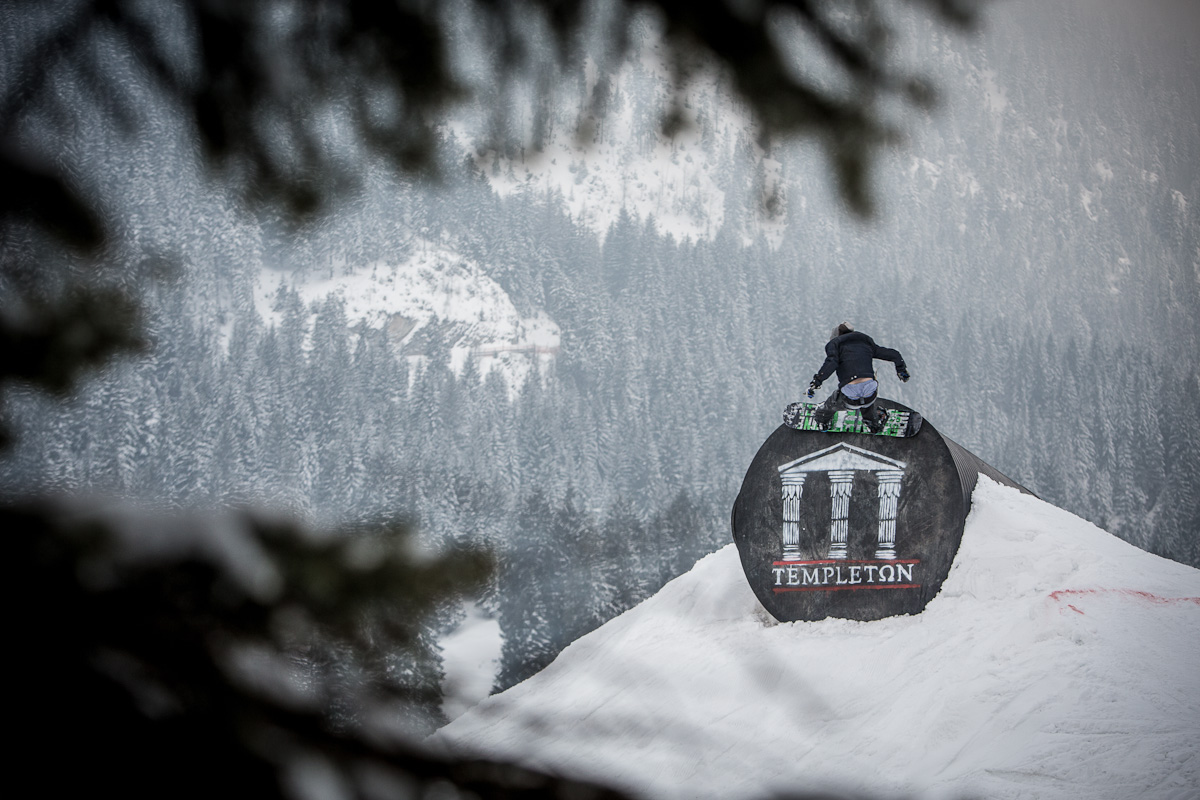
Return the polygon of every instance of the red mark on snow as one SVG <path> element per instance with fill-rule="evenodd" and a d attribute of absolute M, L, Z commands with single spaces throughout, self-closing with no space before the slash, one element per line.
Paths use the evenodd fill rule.
<path fill-rule="evenodd" d="M 1130 589 L 1079 589 L 1075 590 L 1056 590 L 1048 596 L 1055 601 L 1061 601 L 1068 597 L 1081 597 L 1107 595 L 1117 595 L 1142 600 L 1157 605 L 1174 605 L 1188 603 L 1200 606 L 1200 597 L 1168 598 L 1142 591 Z M 1070 603 L 1066 606 L 1080 615 L 1085 613 Z"/>

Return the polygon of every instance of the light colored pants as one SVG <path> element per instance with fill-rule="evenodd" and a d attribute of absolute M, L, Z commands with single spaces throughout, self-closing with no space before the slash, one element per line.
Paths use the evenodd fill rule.
<path fill-rule="evenodd" d="M 864 421 L 870 429 L 880 428 L 886 421 L 886 414 L 882 412 L 873 400 L 867 406 L 859 406 L 856 401 L 852 403 L 843 391 L 848 388 L 876 384 L 872 381 L 864 384 L 849 384 L 841 390 L 836 390 L 814 411 L 813 418 L 819 425 L 824 425 L 832 421 L 834 414 L 840 410 L 859 410 Z"/>
<path fill-rule="evenodd" d="M 849 399 L 849 405 L 852 407 L 863 404 L 863 400 L 870 399 L 865 405 L 870 405 L 875 401 L 873 396 L 877 393 L 878 387 L 878 383 L 873 379 L 858 383 L 851 383 L 846 385 L 840 389 L 841 393 Z"/>

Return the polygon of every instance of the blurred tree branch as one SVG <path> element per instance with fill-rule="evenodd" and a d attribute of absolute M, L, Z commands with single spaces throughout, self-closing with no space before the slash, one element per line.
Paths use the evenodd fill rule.
<path fill-rule="evenodd" d="M 185 0 L 160 6 L 133 0 L 82 0 L 68 5 L 23 55 L 25 81 L 7 87 L 0 103 L 0 140 L 7 140 L 22 118 L 54 102 L 46 82 L 64 70 L 87 82 L 106 110 L 127 124 L 135 118 L 91 41 L 102 37 L 135 60 L 145 78 L 191 122 L 212 165 L 236 170 L 245 188 L 262 201 L 280 202 L 296 213 L 311 212 L 329 198 L 353 167 L 330 151 L 319 124 L 322 110 L 335 110 L 349 121 L 365 149 L 385 156 L 404 172 L 430 170 L 438 127 L 453 104 L 470 99 L 447 45 L 454 16 L 470 17 L 495 40 L 479 45 L 494 61 L 491 78 L 499 86 L 524 75 L 543 82 L 582 67 L 591 43 L 582 38 L 591 4 L 582 0 L 525 0 L 437 3 L 426 0 L 285 0 L 273 3 L 247 3 L 236 0 Z M 873 108 L 876 95 L 899 96 L 922 107 L 933 101 L 932 88 L 888 63 L 892 53 L 888 3 L 878 0 L 837 3 L 822 0 L 613 0 L 607 41 L 617 61 L 626 53 L 630 24 L 645 10 L 662 18 L 669 55 L 680 77 L 698 62 L 722 65 L 767 135 L 817 137 L 831 152 L 844 196 L 857 212 L 870 210 L 869 192 L 861 178 L 873 149 L 896 135 Z M 851 91 L 839 94 L 788 66 L 795 57 L 805 64 L 815 60 L 775 34 L 780 18 L 794 19 L 822 47 L 821 59 L 848 80 Z M 966 27 L 976 22 L 976 0 L 907 0 L 949 24 Z M 559 46 L 550 52 L 531 47 L 525 39 L 532 20 L 545 22 Z M 16 153 L 6 148 L 2 162 L 18 185 L 35 185 L 41 176 L 25 169 Z M 74 216 L 73 229 L 88 232 L 86 202 L 64 203 Z M 32 213 L 26 201 L 5 201 L 4 214 Z M 73 193 L 68 185 L 58 185 L 59 198 Z"/>
<path fill-rule="evenodd" d="M 481 796 L 524 798 L 584 797 L 619 798 L 619 793 L 497 762 L 447 758 L 422 747 L 403 723 L 411 686 L 385 664 L 368 662 L 383 654 L 399 662 L 413 650 L 425 614 L 442 599 L 478 587 L 490 570 L 490 559 L 472 550 L 414 559 L 406 527 L 382 524 L 368 536 L 315 536 L 294 526 L 239 513 L 220 518 L 164 519 L 124 511 L 28 504 L 0 507 L 0 520 L 10 551 L 4 583 L 5 600 L 13 610 L 9 642 L 13 649 L 11 723 L 21 736 L 10 748 L 15 783 L 55 797 L 119 787 L 124 797 L 215 797 L 229 795 L 262 798 L 322 796 L 354 798 L 419 797 L 437 783 Z M 369 718 L 352 725 L 330 725 L 328 686 L 311 679 L 306 652 L 327 649 L 360 667 L 364 680 L 336 687 Z"/>
<path fill-rule="evenodd" d="M 341 797 L 421 797 L 429 787 L 449 787 L 487 797 L 620 797 L 615 792 L 503 764 L 447 759 L 360 720 L 341 728 L 329 716 L 332 686 L 288 676 L 287 659 L 313 664 L 330 655 L 367 677 L 345 701 L 356 709 L 402 707 L 418 689 L 387 658 L 411 652 L 420 621 L 430 608 L 483 581 L 490 563 L 477 552 L 423 558 L 406 549 L 403 527 L 313 541 L 298 529 L 243 515 L 221 523 L 131 517 L 126 513 L 10 500 L 0 505 L 0 524 L 13 548 L 4 585 L 15 622 L 17 774 L 51 794 L 120 787 L 127 796 L 311 795 L 313 784 Z M 521 79 L 540 86 L 584 65 L 592 4 L 581 0 L 274 0 L 63 0 L 0 0 L 0 25 L 23 32 L 18 48 L 0 58 L 0 341 L 0 427 L 13 381 L 66 393 L 84 369 L 144 345 L 132 292 L 97 281 L 96 268 L 112 260 L 113 219 L 93 180 L 105 165 L 85 164 L 64 151 L 74 129 L 104 124 L 132 138 L 142 121 L 138 103 L 151 96 L 173 108 L 199 142 L 205 164 L 250 201 L 302 218 L 326 208 L 377 155 L 405 174 L 432 174 L 440 126 L 454 104 L 472 99 L 447 47 L 453 23 L 469 18 L 488 38 L 480 43 L 495 90 Z M 605 42 L 615 60 L 627 53 L 631 25 L 645 12 L 658 16 L 679 87 L 699 62 L 721 66 L 767 136 L 807 136 L 823 145 L 845 201 L 859 215 L 871 212 L 867 171 L 873 152 L 899 135 L 876 111 L 880 96 L 924 107 L 934 95 L 922 81 L 890 67 L 885 0 L 613 0 Z M 782 20 L 792 20 L 809 32 L 850 91 L 826 91 L 790 66 L 797 56 L 777 34 Z M 976 19 L 972 0 L 907 0 L 950 25 L 968 26 Z M 529 30 L 540 24 L 553 33 L 550 51 L 530 46 Z M 350 136 L 331 134 L 331 120 L 349 123 Z M 669 133 L 681 120 L 670 113 L 662 122 Z"/>
<path fill-rule="evenodd" d="M 598 5 L 584 0 L 453 0 L 281 0 L 265 3 L 236 0 L 178 0 L 167 4 L 132 0 L 77 0 L 48 5 L 25 0 L 9 0 L 0 9 L 4 19 L 30 32 L 21 52 L 7 56 L 7 79 L 0 87 L 0 176 L 7 190 L 0 198 L 0 286 L 32 305 L 63 300 L 36 296 L 61 248 L 88 255 L 102 252 L 110 237 L 103 203 L 85 189 L 88 165 L 75 164 L 57 152 L 54 132 L 101 122 L 131 134 L 138 126 L 140 101 L 154 96 L 174 110 L 197 136 L 206 164 L 247 198 L 302 219 L 323 209 L 377 155 L 407 174 L 433 174 L 439 127 L 455 104 L 471 100 L 448 45 L 456 21 L 468 20 L 487 35 L 479 44 L 493 91 L 523 79 L 539 87 L 581 70 L 590 54 L 605 48 L 611 66 L 628 52 L 631 26 L 646 12 L 659 18 L 679 88 L 697 64 L 715 64 L 724 70 L 759 124 L 763 137 L 807 137 L 822 144 L 847 206 L 862 216 L 872 213 L 868 166 L 877 150 L 900 135 L 879 112 L 879 98 L 896 98 L 921 108 L 933 102 L 932 88 L 892 64 L 891 5 L 884 0 L 611 0 L 601 33 L 588 27 Z M 949 25 L 968 27 L 976 21 L 978 0 L 906 0 Z M 26 341 L 38 334 L 22 327 L 20 314 L 0 317 L 0 341 Z M 788 20 L 807 31 L 820 53 L 800 52 L 780 31 Z M 846 89 L 834 90 L 794 68 L 796 62 L 832 70 Z M 99 337 L 113 350 L 137 345 L 137 335 L 110 336 L 116 324 Z M 72 106 L 56 88 L 67 83 L 94 106 Z M 539 26 L 549 30 L 556 47 L 538 47 L 531 43 Z M 678 127 L 681 117 L 672 111 L 661 121 L 667 133 Z M 331 119 L 346 122 L 351 135 L 333 134 Z M 13 275 L 33 275 L 34 289 L 13 281 Z M 130 80 L 151 94 L 130 91 Z"/>

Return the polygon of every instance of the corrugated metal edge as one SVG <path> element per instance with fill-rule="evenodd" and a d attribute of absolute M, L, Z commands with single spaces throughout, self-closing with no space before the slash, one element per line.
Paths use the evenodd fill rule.
<path fill-rule="evenodd" d="M 970 509 L 971 495 L 977 483 L 979 474 L 983 474 L 1003 485 L 1009 486 L 1037 498 L 1035 493 L 997 470 L 943 434 L 939 432 L 950 453 L 959 475 L 962 493 L 964 516 Z"/>

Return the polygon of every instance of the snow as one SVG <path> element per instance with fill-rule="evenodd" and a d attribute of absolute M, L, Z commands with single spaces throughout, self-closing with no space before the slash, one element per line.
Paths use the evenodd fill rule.
<path fill-rule="evenodd" d="M 673 83 L 660 31 L 647 27 L 633 50 L 639 55 L 626 59 L 611 77 L 615 90 L 612 101 L 590 135 L 581 137 L 581 116 L 586 105 L 563 104 L 537 151 L 524 151 L 519 158 L 508 158 L 494 151 L 476 152 L 473 144 L 478 138 L 463 119 L 449 126 L 496 193 L 502 196 L 530 190 L 558 197 L 576 223 L 603 237 L 623 210 L 639 221 L 653 218 L 657 230 L 679 241 L 711 239 L 724 226 L 728 161 L 741 136 L 755 142 L 754 124 L 719 76 L 710 70 L 695 69 L 682 89 L 680 110 L 686 123 L 672 138 L 652 130 L 671 108 L 671 93 L 663 89 Z M 765 197 L 784 192 L 783 164 L 755 144 L 751 158 Z M 778 208 L 776 213 L 758 215 L 742 233 L 749 243 L 759 234 L 777 246 L 785 232 L 786 215 Z M 594 63 L 588 63 L 588 92 L 595 90 L 598 77 Z"/>
<path fill-rule="evenodd" d="M 499 195 L 506 196 L 535 184 L 542 192 L 558 192 L 575 222 L 602 235 L 610 228 L 623 208 L 638 219 L 654 218 L 657 229 L 681 241 L 711 238 L 724 222 L 724 193 L 714 180 L 718 166 L 693 133 L 684 133 L 671 142 L 660 136 L 649 155 L 631 155 L 626 143 L 609 141 L 593 146 L 582 146 L 567 134 L 549 141 L 537 157 L 515 162 L 491 152 L 476 157 L 476 163 Z M 605 124 L 622 133 L 635 130 L 628 105 Z"/>
<path fill-rule="evenodd" d="M 444 695 L 442 710 L 450 721 L 457 718 L 488 696 L 499 668 L 502 646 L 502 638 L 498 620 L 485 614 L 474 602 L 467 602 L 465 606 L 466 617 L 455 629 L 441 640 L 440 645 L 442 651 L 444 678 L 442 686 Z"/>
<path fill-rule="evenodd" d="M 408 245 L 406 256 L 394 263 L 379 261 L 357 267 L 335 267 L 321 274 L 282 272 L 266 269 L 259 272 L 254 295 L 256 309 L 265 322 L 278 325 L 281 316 L 274 308 L 276 293 L 281 285 L 296 290 L 305 306 L 313 309 L 330 294 L 343 300 L 349 325 L 365 324 L 377 328 L 389 325 L 403 343 L 422 328 L 434 322 L 450 324 L 455 332 L 450 354 L 451 368 L 460 374 L 468 358 L 476 358 L 481 377 L 499 367 L 512 387 L 520 387 L 534 360 L 544 363 L 553 359 L 560 343 L 560 329 L 544 312 L 521 314 L 508 294 L 475 263 L 444 243 L 418 239 Z"/>
<path fill-rule="evenodd" d="M 568 647 L 549 667 L 525 682 L 486 700 L 432 736 L 429 743 L 464 754 L 509 758 L 555 772 L 610 783 L 655 798 L 753 797 L 776 791 L 1003 798 L 1195 798 L 1200 787 L 1200 571 L 1141 551 L 1072 514 L 981 477 L 958 556 L 942 591 L 921 614 L 863 623 L 843 620 L 779 624 L 765 613 L 747 586 L 733 545 L 707 557 L 652 598 Z"/>
<path fill-rule="evenodd" d="M 997 70 L 991 69 L 984 69 L 981 73 L 983 96 L 985 107 L 993 114 L 998 116 L 1003 114 L 1010 106 L 1006 90 L 999 85 Z"/>
<path fill-rule="evenodd" d="M 1099 217 L 1092 208 L 1093 204 L 1097 199 L 1100 193 L 1090 191 L 1085 188 L 1081 187 L 1080 192 L 1080 202 L 1088 218 L 1093 222 L 1099 221 Z"/>

